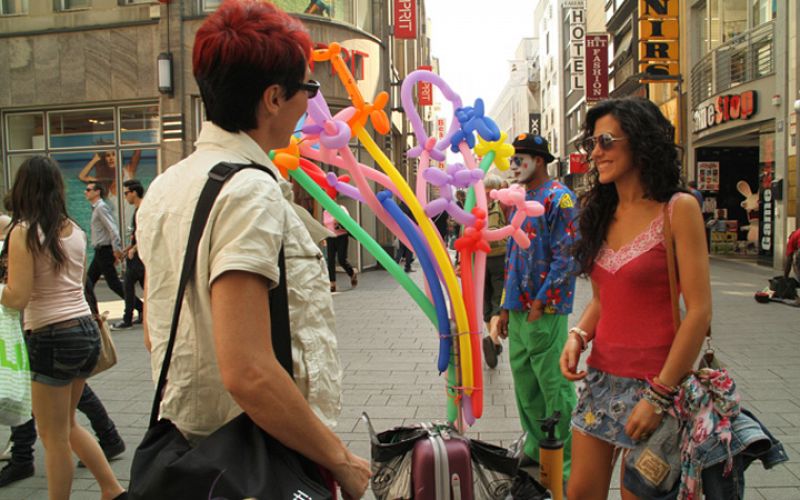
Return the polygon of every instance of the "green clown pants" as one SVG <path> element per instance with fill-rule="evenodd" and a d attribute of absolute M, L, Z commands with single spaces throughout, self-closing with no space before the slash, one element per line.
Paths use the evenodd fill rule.
<path fill-rule="evenodd" d="M 551 416 L 558 410 L 562 414 L 556 430 L 556 438 L 564 442 L 564 480 L 568 480 L 570 468 L 571 438 L 570 425 L 571 415 L 577 401 L 576 393 L 572 382 L 566 380 L 560 372 L 559 359 L 567 337 L 567 315 L 543 314 L 540 319 L 531 323 L 527 321 L 527 312 L 509 311 L 508 335 L 509 339 L 509 358 L 514 384 L 516 400 L 522 428 L 528 435 L 523 451 L 530 457 L 539 461 L 539 442 L 547 437 L 541 429 L 541 420 Z"/>

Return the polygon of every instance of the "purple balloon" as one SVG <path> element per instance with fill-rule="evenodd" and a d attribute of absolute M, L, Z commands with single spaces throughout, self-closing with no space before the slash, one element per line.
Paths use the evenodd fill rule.
<path fill-rule="evenodd" d="M 452 104 L 455 110 L 462 107 L 461 99 L 439 75 L 427 70 L 416 70 L 406 76 L 401 87 L 401 99 L 403 107 L 412 126 L 418 145 L 407 152 L 408 157 L 418 157 L 425 148 L 428 138 L 425 128 L 413 102 L 412 92 L 417 82 L 429 82 L 438 87 L 443 94 Z M 445 161 L 445 155 L 443 151 L 450 143 L 450 139 L 455 132 L 460 129 L 460 124 L 454 119 L 446 136 L 435 145 L 430 151 L 431 158 L 440 161 Z"/>

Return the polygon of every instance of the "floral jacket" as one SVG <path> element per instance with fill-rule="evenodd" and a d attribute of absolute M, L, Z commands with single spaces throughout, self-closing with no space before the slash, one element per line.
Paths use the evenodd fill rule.
<path fill-rule="evenodd" d="M 575 287 L 575 264 L 571 255 L 571 248 L 577 237 L 577 205 L 574 193 L 557 181 L 551 180 L 536 188 L 526 192 L 526 201 L 537 201 L 545 207 L 545 213 L 540 217 L 528 217 L 521 227 L 529 236 L 532 245 L 527 249 L 522 249 L 513 239 L 509 239 L 505 268 L 505 286 L 502 307 L 507 310 L 524 311 L 529 309 L 531 302 L 537 299 L 545 303 L 545 314 L 568 314 L 572 312 Z"/>

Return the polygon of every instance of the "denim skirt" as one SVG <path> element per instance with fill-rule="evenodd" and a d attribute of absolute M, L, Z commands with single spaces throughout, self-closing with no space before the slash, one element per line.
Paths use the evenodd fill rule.
<path fill-rule="evenodd" d="M 621 448 L 633 448 L 636 442 L 625 433 L 624 427 L 634 407 L 642 397 L 642 392 L 647 386 L 646 381 L 642 380 L 612 375 L 605 372 L 588 367 L 586 376 L 583 381 L 583 385 L 579 390 L 579 398 L 572 417 L 572 426 L 584 433 Z"/>
<path fill-rule="evenodd" d="M 91 316 L 85 316 L 74 320 L 78 323 L 67 327 L 59 327 L 58 323 L 49 327 L 37 329 L 35 333 L 30 331 L 25 332 L 26 344 L 30 360 L 31 380 L 44 384 L 54 386 L 64 386 L 79 378 L 88 378 L 97 363 L 100 350 L 100 337 L 97 325 Z"/>

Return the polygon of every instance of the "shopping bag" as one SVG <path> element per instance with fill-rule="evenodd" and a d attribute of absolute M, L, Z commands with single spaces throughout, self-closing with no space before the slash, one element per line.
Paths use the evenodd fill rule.
<path fill-rule="evenodd" d="M 0 424 L 12 426 L 20 425 L 31 418 L 31 387 L 29 359 L 21 328 L 19 311 L 0 305 Z"/>

